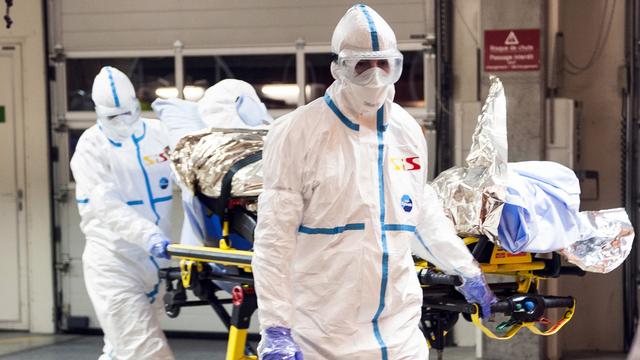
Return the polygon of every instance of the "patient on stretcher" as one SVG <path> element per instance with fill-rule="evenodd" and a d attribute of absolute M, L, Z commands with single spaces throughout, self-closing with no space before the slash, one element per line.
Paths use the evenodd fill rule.
<path fill-rule="evenodd" d="M 483 235 L 511 253 L 529 252 L 536 253 L 560 252 L 571 262 L 587 271 L 608 272 L 619 266 L 630 252 L 634 232 L 624 209 L 579 212 L 580 188 L 578 179 L 572 170 L 557 163 L 545 161 L 507 162 L 506 100 L 500 80 L 494 77 L 490 93 L 479 117 L 471 149 L 464 166 L 452 168 L 441 173 L 432 184 L 448 216 L 461 236 Z M 172 156 L 173 167 L 186 199 L 185 211 L 192 228 L 199 232 L 194 239 L 219 238 L 222 232 L 220 218 L 211 217 L 198 199 L 198 194 L 216 198 L 220 196 L 222 178 L 235 162 L 259 151 L 266 131 L 206 129 L 181 135 Z M 237 198 L 256 197 L 262 190 L 261 160 L 240 168 L 234 177 L 231 196 Z M 232 240 L 234 247 L 249 250 L 252 244 L 241 237 Z M 254 203 L 248 201 L 242 205 L 255 215 Z M 159 111 L 154 107 L 162 121 L 167 121 L 167 112 Z M 191 244 L 203 244 L 200 240 Z"/>
<path fill-rule="evenodd" d="M 464 165 L 449 169 L 440 174 L 433 183 L 447 215 L 452 221 L 460 236 L 483 235 L 509 252 L 547 253 L 557 251 L 566 257 L 568 261 L 587 271 L 605 273 L 614 269 L 622 263 L 631 250 L 634 232 L 625 210 L 621 208 L 597 211 L 579 211 L 580 201 L 580 187 L 578 179 L 572 170 L 560 164 L 547 161 L 530 161 L 511 163 L 507 161 L 506 99 L 501 83 L 494 77 L 490 93 L 479 117 L 473 137 L 473 143 Z"/>

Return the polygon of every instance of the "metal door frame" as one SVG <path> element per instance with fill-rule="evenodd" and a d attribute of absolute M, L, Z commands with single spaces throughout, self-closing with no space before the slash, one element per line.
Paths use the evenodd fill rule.
<path fill-rule="evenodd" d="M 640 151 L 638 144 L 640 137 L 639 117 L 640 105 L 640 0 L 627 0 L 625 6 L 625 31 L 626 83 L 623 92 L 622 127 L 623 133 L 622 150 L 624 165 L 623 182 L 623 195 L 624 205 L 636 231 L 639 223 L 640 207 L 638 196 L 640 189 L 638 182 L 640 175 Z M 623 291 L 624 347 L 625 351 L 629 351 L 634 338 L 638 321 L 638 293 L 640 282 L 638 278 L 639 269 L 638 265 L 638 248 L 634 243 L 634 247 L 624 264 L 623 281 Z M 633 243 L 638 242 L 637 233 Z"/>
<path fill-rule="evenodd" d="M 453 62 L 452 53 L 453 31 L 453 17 L 452 13 L 453 5 L 452 0 L 435 0 L 435 39 L 434 43 L 436 60 L 435 80 L 436 84 L 435 95 L 436 99 L 435 110 L 435 122 L 437 139 L 436 170 L 436 174 L 453 166 L 454 141 L 453 140 L 453 118 L 452 114 L 453 110 L 452 104 L 453 94 Z"/>

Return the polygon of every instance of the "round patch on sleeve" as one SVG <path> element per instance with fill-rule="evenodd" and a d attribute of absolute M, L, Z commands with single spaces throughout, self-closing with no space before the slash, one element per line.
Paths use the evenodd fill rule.
<path fill-rule="evenodd" d="M 169 186 L 169 182 L 168 178 L 164 177 L 162 177 L 159 182 L 159 185 L 161 189 L 165 189 Z"/>
<path fill-rule="evenodd" d="M 413 205 L 412 198 L 411 200 L 410 196 L 405 194 L 405 195 L 402 196 L 401 201 L 401 206 L 406 213 L 411 212 Z"/>

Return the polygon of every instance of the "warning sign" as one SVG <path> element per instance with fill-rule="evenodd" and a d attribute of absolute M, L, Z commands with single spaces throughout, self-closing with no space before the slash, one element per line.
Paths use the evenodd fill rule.
<path fill-rule="evenodd" d="M 540 69 L 540 29 L 514 29 L 512 30 L 486 30 L 484 34 L 484 70 L 488 72 L 505 71 L 534 71 Z"/>

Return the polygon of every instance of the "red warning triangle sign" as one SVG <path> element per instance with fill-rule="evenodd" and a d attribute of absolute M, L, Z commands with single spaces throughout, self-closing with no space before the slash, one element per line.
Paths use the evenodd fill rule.
<path fill-rule="evenodd" d="M 519 44 L 519 40 L 518 39 L 513 31 L 510 31 L 505 41 L 505 45 L 517 45 Z"/>

